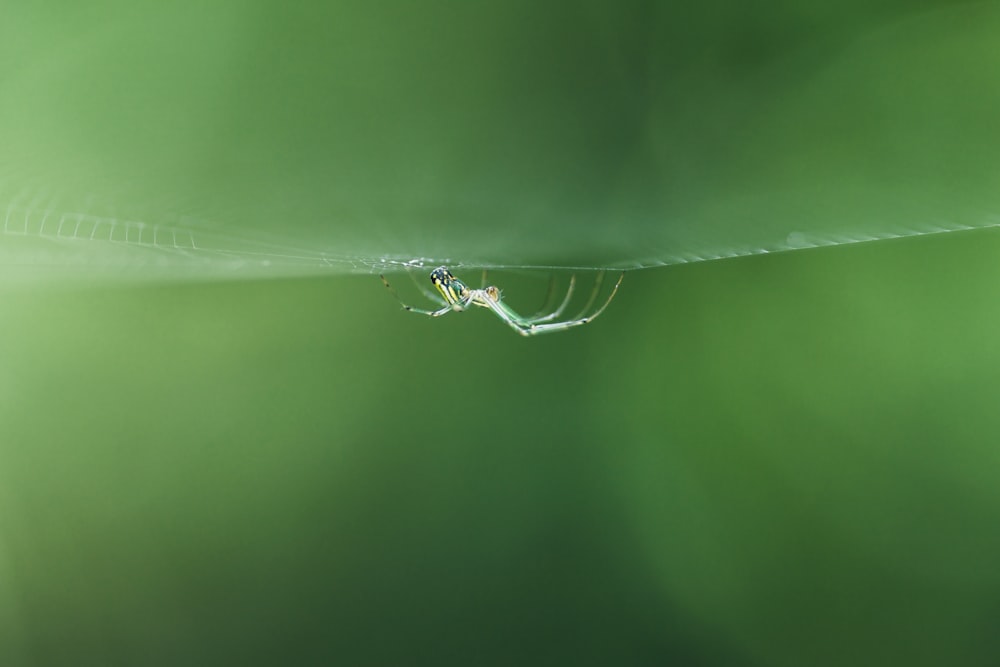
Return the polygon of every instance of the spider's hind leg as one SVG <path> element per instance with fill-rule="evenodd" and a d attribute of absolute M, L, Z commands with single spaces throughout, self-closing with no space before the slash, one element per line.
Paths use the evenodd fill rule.
<path fill-rule="evenodd" d="M 584 309 L 576 319 L 564 321 L 540 324 L 536 322 L 526 322 L 527 327 L 521 335 L 535 335 L 550 332 L 556 332 L 590 323 L 604 312 L 617 293 L 624 276 L 624 271 L 620 274 L 608 297 L 597 310 L 588 315 L 587 313 L 593 305 L 603 282 L 605 272 L 602 271 L 595 282 L 595 287 Z"/>
<path fill-rule="evenodd" d="M 570 302 L 574 292 L 576 280 L 576 274 L 571 275 L 569 285 L 566 293 L 562 301 L 556 309 L 550 312 L 546 313 L 554 301 L 556 282 L 554 274 L 550 279 L 549 291 L 542 309 L 530 317 L 525 320 L 526 323 L 535 324 L 546 322 L 556 319 L 561 316 Z"/>
<path fill-rule="evenodd" d="M 590 322 L 601 314 L 608 306 L 615 297 L 626 273 L 622 271 L 619 276 L 608 297 L 600 307 L 596 311 L 581 318 L 586 322 Z M 587 310 L 593 304 L 599 291 L 600 284 L 602 283 L 606 272 L 602 271 L 594 291 L 588 303 Z M 584 315 L 585 311 L 580 315 Z"/>

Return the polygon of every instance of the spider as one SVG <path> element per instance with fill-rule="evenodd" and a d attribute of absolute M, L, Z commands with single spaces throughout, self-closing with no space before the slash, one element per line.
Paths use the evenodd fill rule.
<path fill-rule="evenodd" d="M 574 320 L 556 321 L 562 314 L 570 302 L 575 286 L 575 275 L 571 277 L 568 290 L 560 305 L 550 312 L 544 313 L 554 293 L 554 277 L 550 284 L 549 297 L 542 311 L 530 317 L 521 316 L 501 300 L 500 288 L 491 285 L 480 289 L 472 289 L 453 275 L 447 267 L 441 266 L 430 272 L 430 279 L 440 295 L 435 294 L 418 283 L 418 287 L 428 299 L 442 305 L 438 310 L 426 310 L 413 307 L 403 302 L 384 276 L 380 274 L 383 283 L 407 311 L 434 317 L 438 317 L 453 311 L 461 312 L 473 305 L 488 308 L 523 337 L 544 333 L 561 331 L 593 321 L 605 310 L 615 296 L 624 276 L 624 271 L 619 277 L 606 301 L 595 311 L 588 315 L 599 293 L 605 272 L 598 274 L 591 296 L 581 313 Z M 486 274 L 484 270 L 484 285 Z"/>

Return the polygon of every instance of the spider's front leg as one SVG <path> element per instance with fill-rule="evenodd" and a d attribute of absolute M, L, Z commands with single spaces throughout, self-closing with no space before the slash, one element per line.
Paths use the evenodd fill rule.
<path fill-rule="evenodd" d="M 380 274 L 379 276 L 383 283 L 394 297 L 406 311 L 434 317 L 438 317 L 453 311 L 453 306 L 448 304 L 437 310 L 429 310 L 417 308 L 409 305 L 402 301 L 393 287 L 388 282 L 384 275 Z"/>

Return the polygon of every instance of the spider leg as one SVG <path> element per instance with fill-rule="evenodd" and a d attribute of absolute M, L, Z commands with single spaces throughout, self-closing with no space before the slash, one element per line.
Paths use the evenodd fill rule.
<path fill-rule="evenodd" d="M 566 321 L 540 324 L 521 319 L 512 310 L 498 302 L 489 304 L 497 315 L 523 336 L 530 336 L 550 332 L 560 331 L 589 323 L 598 317 L 608 306 L 616 294 L 624 276 L 624 272 L 622 272 L 607 299 L 597 310 L 588 316 Z M 595 299 L 593 295 L 588 303 L 588 310 Z M 599 278 L 598 287 L 601 283 Z"/>
<path fill-rule="evenodd" d="M 554 319 L 560 316 L 568 304 L 573 293 L 575 279 L 575 275 L 571 276 L 568 292 L 559 306 L 556 310 L 549 312 L 555 297 L 556 279 L 554 274 L 550 276 L 548 289 L 544 304 L 540 310 L 530 317 L 525 318 L 518 316 L 517 320 L 521 322 L 542 322 Z M 482 289 L 487 288 L 488 276 L 488 270 L 484 269 L 482 275 Z"/>
<path fill-rule="evenodd" d="M 544 302 L 541 308 L 529 319 L 536 319 L 547 313 L 553 304 L 555 296 L 556 278 L 554 273 L 550 274 L 548 288 Z"/>
<path fill-rule="evenodd" d="M 607 272 L 601 270 L 596 277 L 593 289 L 586 304 L 574 320 L 584 319 L 593 306 L 599 293 Z M 612 298 L 617 290 L 617 283 L 608 301 Z M 621 278 L 620 276 L 618 284 L 620 284 Z M 603 306 L 598 312 L 603 309 Z"/>
<path fill-rule="evenodd" d="M 594 290 L 588 302 L 587 307 L 583 310 L 578 318 L 569 322 L 571 326 L 578 324 L 585 324 L 591 322 L 604 312 L 616 295 L 625 275 L 625 271 L 622 271 L 607 298 L 599 308 L 588 315 L 584 315 L 590 308 L 594 302 L 599 291 L 599 289 L 606 272 L 602 272 L 596 282 Z M 553 325 L 544 325 L 548 327 Z"/>
<path fill-rule="evenodd" d="M 485 303 L 496 315 L 518 333 L 523 336 L 527 336 L 531 335 L 530 330 L 522 323 L 523 321 L 517 314 L 501 302 L 486 298 Z"/>
<path fill-rule="evenodd" d="M 543 314 L 551 304 L 552 298 L 554 295 L 555 279 L 554 275 L 550 280 L 550 291 L 543 309 L 534 315 L 523 320 L 524 323 L 530 323 L 534 324 L 551 321 L 561 316 L 570 302 L 574 291 L 576 280 L 575 273 L 570 278 L 569 286 L 565 296 L 559 306 L 553 311 L 547 314 Z"/>
<path fill-rule="evenodd" d="M 434 311 L 416 308 L 405 303 L 400 298 L 395 290 L 381 273 L 380 278 L 390 292 L 402 306 L 406 311 L 426 315 L 432 317 L 439 317 L 453 310 L 452 306 L 446 304 L 444 307 Z"/>

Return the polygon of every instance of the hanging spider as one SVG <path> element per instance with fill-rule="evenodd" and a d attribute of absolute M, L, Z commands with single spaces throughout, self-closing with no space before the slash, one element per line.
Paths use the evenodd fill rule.
<path fill-rule="evenodd" d="M 530 317 L 521 316 L 502 301 L 500 288 L 491 285 L 478 289 L 472 289 L 452 274 L 448 268 L 441 266 L 430 272 L 430 279 L 440 295 L 434 293 L 418 284 L 421 290 L 427 298 L 441 305 L 438 310 L 427 310 L 413 307 L 403 302 L 384 276 L 380 274 L 383 283 L 407 311 L 434 317 L 438 317 L 453 311 L 460 312 L 474 305 L 487 308 L 523 337 L 544 333 L 561 331 L 593 321 L 605 310 L 615 296 L 624 276 L 624 271 L 619 277 L 606 301 L 597 309 L 590 312 L 599 293 L 605 275 L 603 271 L 598 274 L 592 293 L 582 312 L 574 319 L 557 321 L 569 304 L 575 288 L 575 275 L 571 277 L 567 293 L 558 307 L 547 313 L 543 311 Z M 550 300 L 553 293 L 554 281 L 550 285 Z"/>

